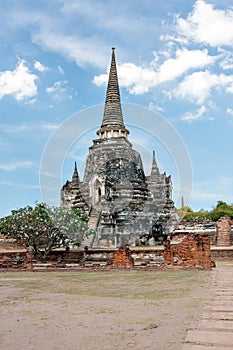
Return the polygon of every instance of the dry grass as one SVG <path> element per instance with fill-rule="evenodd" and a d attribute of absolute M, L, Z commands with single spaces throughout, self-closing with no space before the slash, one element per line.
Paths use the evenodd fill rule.
<path fill-rule="evenodd" d="M 23 291 L 32 294 L 41 292 L 62 293 L 80 296 L 105 297 L 123 298 L 130 299 L 157 300 L 164 299 L 183 298 L 188 297 L 194 289 L 201 288 L 206 282 L 210 273 L 209 271 L 153 271 L 135 271 L 129 270 L 126 271 L 90 272 L 59 272 L 41 273 L 21 272 L 0 274 L 0 286 L 8 286 L 14 289 L 19 288 Z"/>

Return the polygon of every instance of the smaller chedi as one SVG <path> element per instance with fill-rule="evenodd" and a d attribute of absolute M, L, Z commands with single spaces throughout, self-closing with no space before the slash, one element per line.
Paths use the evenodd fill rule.
<path fill-rule="evenodd" d="M 95 233 L 86 244 L 93 247 L 108 247 L 137 244 L 142 236 L 151 233 L 153 225 L 157 224 L 161 226 L 165 235 L 169 235 L 175 228 L 179 220 L 172 198 L 172 185 L 171 176 L 167 176 L 166 173 L 160 173 L 153 150 L 152 165 L 150 176 L 145 175 L 141 158 L 128 139 L 129 131 L 125 126 L 123 118 L 114 49 L 113 47 L 103 118 L 101 126 L 97 132 L 98 138 L 94 140 L 87 157 L 83 181 L 80 181 L 76 163 L 74 169 L 72 180 L 67 182 L 61 189 L 61 206 L 65 208 L 74 207 L 79 209 L 89 217 L 89 227 L 94 229 Z"/>

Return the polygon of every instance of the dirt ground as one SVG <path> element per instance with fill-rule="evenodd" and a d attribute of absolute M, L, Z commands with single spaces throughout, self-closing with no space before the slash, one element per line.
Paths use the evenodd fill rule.
<path fill-rule="evenodd" d="M 144 349 L 169 350 L 177 350 L 181 348 L 185 338 L 186 332 L 193 329 L 199 317 L 201 310 L 207 299 L 211 277 L 211 271 L 147 271 L 119 270 L 121 271 L 86 272 L 0 272 L 0 350 L 7 350 L 23 349 L 28 350 L 63 350 L 100 350 L 129 349 L 140 350 Z"/>

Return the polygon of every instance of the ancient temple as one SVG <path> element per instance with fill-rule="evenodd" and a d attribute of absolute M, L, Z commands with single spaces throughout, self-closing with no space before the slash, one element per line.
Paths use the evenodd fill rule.
<path fill-rule="evenodd" d="M 98 138 L 94 140 L 86 160 L 86 166 L 83 181 L 80 181 L 76 164 L 74 170 L 72 180 L 66 182 L 61 191 L 61 206 L 65 208 L 76 207 L 89 216 L 89 226 L 97 232 L 86 243 L 94 247 L 121 246 L 126 244 L 135 245 L 141 236 L 150 232 L 154 223 L 159 223 L 163 228 L 164 233 L 169 234 L 175 227 L 178 221 L 178 217 L 172 199 L 172 186 L 171 177 L 159 171 L 154 153 L 153 151 L 151 174 L 145 177 L 142 161 L 139 153 L 133 149 L 132 145 L 128 139 L 129 131 L 125 128 L 122 112 L 114 48 L 113 48 L 102 124 L 97 132 Z"/>

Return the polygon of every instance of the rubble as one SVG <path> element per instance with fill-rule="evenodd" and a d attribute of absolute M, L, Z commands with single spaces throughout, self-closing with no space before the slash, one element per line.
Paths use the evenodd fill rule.
<path fill-rule="evenodd" d="M 210 238 L 208 234 L 196 234 L 198 233 L 184 231 L 176 233 L 169 239 L 164 243 L 164 254 L 165 262 L 174 266 L 190 267 L 203 268 L 210 268 L 214 266 L 214 263 L 211 259 L 210 242 Z"/>

